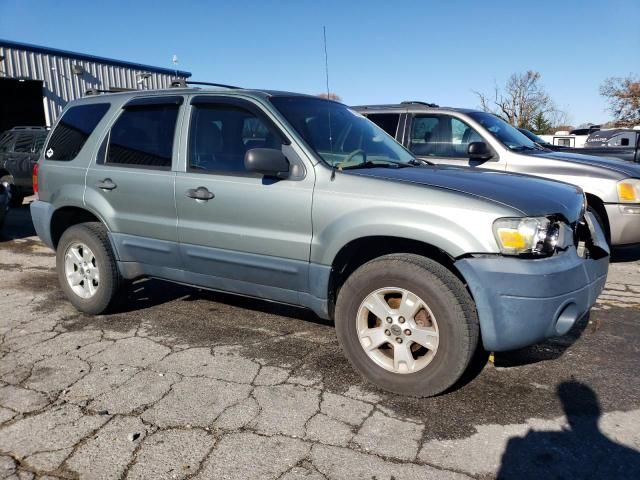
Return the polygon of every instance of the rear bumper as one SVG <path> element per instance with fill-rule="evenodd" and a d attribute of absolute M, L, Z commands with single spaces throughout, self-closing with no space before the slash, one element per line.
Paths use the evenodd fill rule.
<path fill-rule="evenodd" d="M 608 270 L 609 256 L 597 260 L 580 258 L 573 247 L 562 254 L 545 259 L 530 260 L 497 256 L 468 258 L 457 261 L 456 265 L 466 280 L 476 303 L 484 347 L 490 351 L 506 351 L 528 346 L 550 337 L 564 335 L 592 306 L 604 287 Z"/>
<path fill-rule="evenodd" d="M 55 249 L 53 243 L 51 236 L 51 231 L 50 227 L 51 223 L 51 219 L 54 211 L 53 205 L 49 203 L 40 201 L 35 201 L 31 203 L 30 210 L 33 224 L 39 238 L 50 248 Z"/>
<path fill-rule="evenodd" d="M 606 204 L 605 208 L 609 220 L 611 236 L 611 245 L 627 245 L 640 243 L 640 205 L 632 204 L 622 205 L 624 204 Z"/>

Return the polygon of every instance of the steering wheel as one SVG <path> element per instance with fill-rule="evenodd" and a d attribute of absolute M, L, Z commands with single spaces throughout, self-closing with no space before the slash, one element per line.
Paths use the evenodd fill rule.
<path fill-rule="evenodd" d="M 357 155 L 362 155 L 363 159 L 362 163 L 366 163 L 367 159 L 366 158 L 366 153 L 365 151 L 361 149 L 357 149 L 348 154 L 343 161 L 338 164 L 338 168 L 345 164 L 349 162 L 351 160 Z"/>

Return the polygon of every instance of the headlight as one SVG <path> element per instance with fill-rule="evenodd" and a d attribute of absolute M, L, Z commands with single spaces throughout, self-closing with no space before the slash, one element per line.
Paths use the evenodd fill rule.
<path fill-rule="evenodd" d="M 619 202 L 624 203 L 640 203 L 640 179 L 626 179 L 618 182 L 617 187 Z"/>
<path fill-rule="evenodd" d="M 545 217 L 527 217 L 523 218 L 501 218 L 496 220 L 493 227 L 496 240 L 502 253 L 506 255 L 519 255 L 548 256 L 554 253 L 555 249 L 563 244 L 563 234 L 564 230 L 561 223 Z"/>

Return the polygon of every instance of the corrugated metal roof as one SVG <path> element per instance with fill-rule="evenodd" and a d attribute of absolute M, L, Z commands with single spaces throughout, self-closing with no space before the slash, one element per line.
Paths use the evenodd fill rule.
<path fill-rule="evenodd" d="M 138 70 L 142 70 L 169 75 L 176 75 L 176 70 L 172 69 L 152 66 L 97 56 L 30 44 L 0 39 L 0 47 L 19 49 L 61 57 L 68 57 L 76 59 L 127 68 Z M 189 72 L 177 70 L 177 77 L 189 78 L 192 74 Z"/>

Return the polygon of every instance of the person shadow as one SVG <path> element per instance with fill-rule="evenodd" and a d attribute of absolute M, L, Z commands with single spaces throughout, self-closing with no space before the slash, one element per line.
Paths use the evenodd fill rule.
<path fill-rule="evenodd" d="M 523 480 L 534 479 L 554 480 L 559 479 L 596 479 L 640 479 L 640 452 L 612 441 L 600 432 L 598 424 L 602 411 L 595 392 L 585 384 L 574 381 L 560 383 L 557 391 L 568 421 L 569 427 L 559 432 L 545 432 L 530 430 L 524 438 L 512 438 L 508 442 L 497 478 L 506 480 L 515 479 Z"/>

